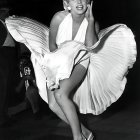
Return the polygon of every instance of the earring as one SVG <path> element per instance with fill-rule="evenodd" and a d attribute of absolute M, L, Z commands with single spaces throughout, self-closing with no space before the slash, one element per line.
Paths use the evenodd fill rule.
<path fill-rule="evenodd" d="M 71 9 L 72 8 L 68 6 L 67 8 L 70 12 Z"/>

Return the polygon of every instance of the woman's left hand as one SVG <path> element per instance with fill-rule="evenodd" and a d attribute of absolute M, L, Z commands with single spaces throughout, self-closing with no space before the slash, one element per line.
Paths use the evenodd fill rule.
<path fill-rule="evenodd" d="M 90 5 L 89 3 L 87 6 L 87 10 L 85 16 L 86 17 L 88 21 L 94 21 L 94 18 L 92 10 L 93 4 L 93 0 Z"/>

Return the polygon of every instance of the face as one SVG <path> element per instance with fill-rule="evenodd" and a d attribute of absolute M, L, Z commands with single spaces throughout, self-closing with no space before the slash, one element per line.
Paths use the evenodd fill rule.
<path fill-rule="evenodd" d="M 87 9 L 87 5 L 89 4 L 89 0 L 67 0 L 68 5 L 71 9 L 71 12 L 78 14 L 84 14 L 85 13 Z"/>

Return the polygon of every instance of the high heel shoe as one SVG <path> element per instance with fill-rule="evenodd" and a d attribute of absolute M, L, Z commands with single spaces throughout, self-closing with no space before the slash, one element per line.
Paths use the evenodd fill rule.
<path fill-rule="evenodd" d="M 83 133 L 82 135 L 82 140 L 87 140 L 87 139 L 84 135 Z"/>
<path fill-rule="evenodd" d="M 93 132 L 91 132 L 88 137 L 87 139 L 82 133 L 83 139 L 84 140 L 95 140 L 95 138 L 93 134 L 91 133 Z"/>
<path fill-rule="evenodd" d="M 93 136 L 92 132 L 91 132 L 88 137 L 87 140 L 94 140 L 95 137 Z"/>

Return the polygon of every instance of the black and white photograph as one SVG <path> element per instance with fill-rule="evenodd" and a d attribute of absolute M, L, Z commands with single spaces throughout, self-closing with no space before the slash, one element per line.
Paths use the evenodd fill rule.
<path fill-rule="evenodd" d="M 140 37 L 140 1 L 138 0 L 44 0 L 0 0 L 0 140 L 140 140 L 140 59 L 139 55 Z"/>

